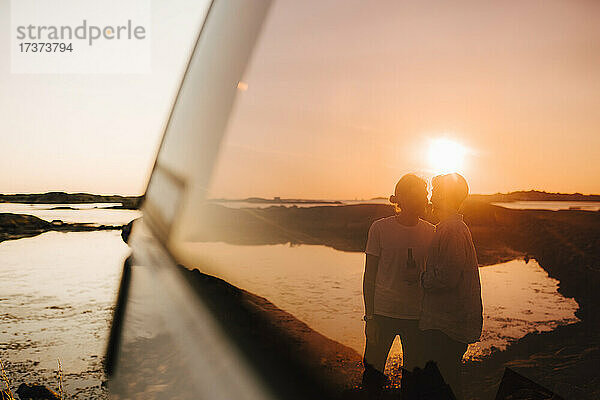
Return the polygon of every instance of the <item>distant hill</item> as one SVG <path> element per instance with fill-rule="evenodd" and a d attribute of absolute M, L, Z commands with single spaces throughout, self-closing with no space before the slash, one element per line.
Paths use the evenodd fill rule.
<path fill-rule="evenodd" d="M 70 204 L 93 203 L 121 203 L 123 206 L 116 206 L 116 208 L 136 209 L 140 206 L 143 196 L 100 195 L 84 193 L 48 192 L 47 193 L 29 194 L 0 194 L 0 203 L 16 203 L 39 204 Z"/>
<path fill-rule="evenodd" d="M 600 201 L 600 195 L 586 195 L 579 193 L 568 194 L 562 193 L 552 193 L 541 191 L 532 190 L 530 191 L 517 191 L 504 194 L 505 193 L 499 193 L 488 195 L 471 194 L 469 199 L 488 202 L 499 202 L 522 201 Z"/>

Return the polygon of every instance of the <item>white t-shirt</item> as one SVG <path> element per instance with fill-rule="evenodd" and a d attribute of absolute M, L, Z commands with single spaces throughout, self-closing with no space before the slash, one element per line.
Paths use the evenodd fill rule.
<path fill-rule="evenodd" d="M 405 226 L 399 223 L 394 215 L 374 221 L 369 230 L 365 253 L 379 257 L 378 269 L 375 282 L 374 303 L 374 313 L 383 316 L 406 319 L 419 319 L 423 294 L 418 278 L 420 272 L 424 270 L 427 254 L 434 235 L 435 228 L 432 224 L 420 219 L 415 226 Z M 409 249 L 410 247 L 418 271 L 409 272 L 407 264 Z M 416 275 L 416 279 L 412 280 L 407 279 Z"/>

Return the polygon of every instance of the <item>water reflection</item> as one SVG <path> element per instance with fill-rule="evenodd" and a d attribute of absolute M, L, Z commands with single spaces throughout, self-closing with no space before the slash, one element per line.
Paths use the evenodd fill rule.
<path fill-rule="evenodd" d="M 554 211 L 563 210 L 573 210 L 596 211 L 600 211 L 600 202 L 588 201 L 513 201 L 511 202 L 495 202 L 491 204 L 511 209 L 536 210 L 550 210 Z"/>
<path fill-rule="evenodd" d="M 97 203 L 75 204 L 28 204 L 6 203 L 0 203 L 0 213 L 11 213 L 32 215 L 47 221 L 59 220 L 70 223 L 85 223 L 103 225 L 119 225 L 126 224 L 132 220 L 141 216 L 142 213 L 138 210 L 117 209 L 110 207 L 120 206 L 120 203 Z"/>
<path fill-rule="evenodd" d="M 0 257 L 4 266 L 0 269 L 1 304 L 0 322 L 2 329 L 0 335 L 0 357 L 10 364 L 9 374 L 14 382 L 24 382 L 42 381 L 54 384 L 57 357 L 61 359 L 65 375 L 65 387 L 71 396 L 79 390 L 99 390 L 103 377 L 101 362 L 106 345 L 105 341 L 124 258 L 129 254 L 129 249 L 121 239 L 119 231 L 99 231 L 66 233 L 48 232 L 35 237 L 0 243 Z"/>
<path fill-rule="evenodd" d="M 360 253 L 338 251 L 326 246 L 312 245 L 289 246 L 283 245 L 243 246 L 212 242 L 185 243 L 185 252 L 190 258 L 186 265 L 198 267 L 204 272 L 220 277 L 234 285 L 264 297 L 280 308 L 290 313 L 324 335 L 354 349 L 361 355 L 364 349 L 362 283 L 364 255 Z M 559 281 L 551 278 L 533 259 L 527 264 L 522 260 L 514 260 L 509 262 L 480 268 L 484 307 L 484 330 L 481 342 L 471 345 L 465 357 L 469 359 L 476 359 L 486 355 L 494 348 L 503 349 L 511 342 L 531 332 L 550 330 L 558 325 L 576 322 L 575 312 L 579 306 L 574 300 L 563 297 L 557 290 Z M 388 364 L 398 363 L 401 356 L 401 347 L 395 342 Z"/>

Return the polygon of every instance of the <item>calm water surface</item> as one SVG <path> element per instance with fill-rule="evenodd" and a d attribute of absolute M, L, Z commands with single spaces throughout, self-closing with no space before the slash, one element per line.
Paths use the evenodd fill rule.
<path fill-rule="evenodd" d="M 513 201 L 511 202 L 495 202 L 491 203 L 505 208 L 516 209 L 558 210 L 567 210 L 572 209 L 577 210 L 596 211 L 600 211 L 600 202 L 582 201 Z M 363 204 L 379 204 L 392 205 L 387 199 L 378 199 L 367 200 L 339 200 L 341 204 L 304 203 L 291 204 L 263 203 L 255 203 L 239 201 L 221 202 L 215 202 L 231 208 L 263 208 L 275 206 L 290 207 L 301 207 L 328 206 L 342 205 Z"/>
<path fill-rule="evenodd" d="M 0 203 L 0 213 L 29 214 L 48 221 L 59 220 L 70 223 L 85 223 L 109 225 L 119 225 L 126 224 L 132 220 L 141 216 L 141 212 L 137 210 L 115 209 L 105 208 L 112 206 L 120 205 L 120 203 L 59 204 L 28 204 Z M 64 207 L 69 207 L 75 209 L 64 209 Z"/>
<path fill-rule="evenodd" d="M 533 210 L 533 209 L 540 210 L 550 210 L 554 211 L 563 210 L 575 210 L 596 211 L 600 211 L 600 202 L 578 201 L 515 201 L 511 202 L 500 202 L 490 203 L 506 208 L 514 209 Z"/>
<path fill-rule="evenodd" d="M 33 237 L 0 243 L 0 336 L 0 358 L 4 361 L 15 387 L 22 382 L 40 382 L 56 388 L 55 372 L 59 357 L 63 366 L 65 387 L 70 398 L 97 398 L 101 396 L 100 386 L 103 379 L 101 360 L 105 351 L 107 331 L 115 300 L 123 262 L 129 252 L 128 246 L 121 240 L 120 230 L 88 232 L 49 232 Z M 64 221 L 117 225 L 125 224 L 140 215 L 139 211 L 126 210 L 92 209 L 93 205 L 82 205 L 82 210 L 51 210 L 42 205 L 0 204 L 0 211 L 34 215 L 47 220 L 60 219 Z"/>
<path fill-rule="evenodd" d="M 204 271 L 218 276 L 237 286 L 265 297 L 279 307 L 291 313 L 321 333 L 354 349 L 361 354 L 364 349 L 362 283 L 364 257 L 362 253 L 341 252 L 325 246 L 308 245 L 292 246 L 287 245 L 241 246 L 218 243 L 190 243 L 189 250 L 202 255 Z M 514 260 L 506 263 L 480 268 L 484 308 L 484 330 L 482 341 L 470 346 L 465 358 L 478 359 L 490 353 L 494 348 L 503 349 L 511 342 L 531 332 L 550 330 L 559 325 L 576 322 L 575 312 L 578 306 L 575 300 L 567 298 L 558 293 L 558 281 L 551 278 L 533 259 L 526 264 L 523 260 Z M 397 358 L 401 356 L 401 347 L 395 342 L 391 355 Z"/>

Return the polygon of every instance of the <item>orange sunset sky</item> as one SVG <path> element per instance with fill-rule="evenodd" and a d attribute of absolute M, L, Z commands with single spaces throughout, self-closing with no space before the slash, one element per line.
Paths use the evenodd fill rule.
<path fill-rule="evenodd" d="M 454 168 L 466 176 L 474 193 L 488 193 L 535 189 L 565 192 L 600 193 L 600 23 L 600 2 L 594 1 L 370 1 L 304 1 L 275 1 L 244 77 L 232 115 L 210 193 L 218 197 L 268 196 L 351 199 L 388 195 L 401 174 L 414 171 L 426 177 Z M 0 193 L 58 190 L 129 194 L 143 193 L 166 120 L 204 9 L 192 0 L 152 2 L 152 73 L 141 75 L 23 75 L 10 73 L 9 40 L 3 33 L 0 45 L 0 108 L 2 145 L 0 149 Z M 9 0 L 0 0 L 0 25 L 10 26 Z"/>

